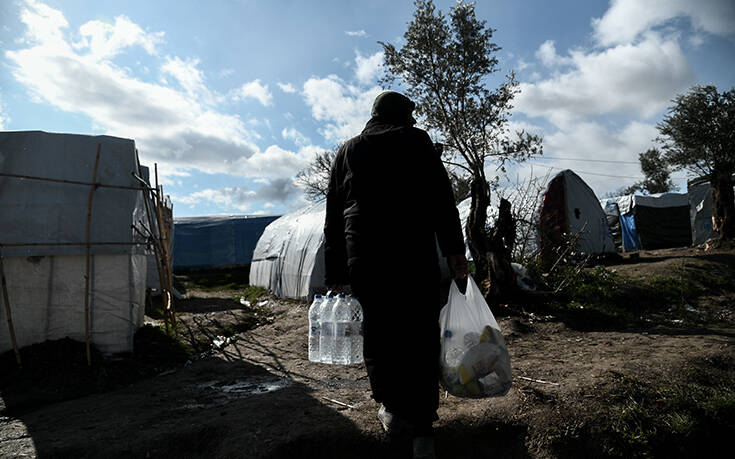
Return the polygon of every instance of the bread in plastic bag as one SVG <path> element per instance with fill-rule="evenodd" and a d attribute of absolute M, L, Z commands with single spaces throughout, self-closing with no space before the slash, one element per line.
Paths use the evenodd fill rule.
<path fill-rule="evenodd" d="M 454 280 L 451 285 L 448 302 L 440 312 L 441 342 L 440 364 L 441 372 L 440 380 L 443 387 L 451 394 L 460 397 L 480 398 L 502 396 L 508 392 L 512 384 L 512 377 L 509 354 L 498 324 L 473 279 L 469 276 L 465 295 L 460 292 Z"/>

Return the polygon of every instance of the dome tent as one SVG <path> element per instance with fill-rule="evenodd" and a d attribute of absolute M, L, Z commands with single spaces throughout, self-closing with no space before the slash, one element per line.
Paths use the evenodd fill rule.
<path fill-rule="evenodd" d="M 554 176 L 550 181 L 543 196 L 539 214 L 539 243 L 542 253 L 548 251 L 562 243 L 565 237 L 579 234 L 576 244 L 575 251 L 580 253 L 593 254 L 616 253 L 612 235 L 606 217 L 594 192 L 576 173 L 568 169 Z"/>
<path fill-rule="evenodd" d="M 324 237 L 323 230 L 326 212 L 326 201 L 324 200 L 278 218 L 267 226 L 257 243 L 253 253 L 249 277 L 250 285 L 267 288 L 279 297 L 309 299 L 317 292 L 324 290 L 324 256 L 323 249 Z"/>
<path fill-rule="evenodd" d="M 324 239 L 323 231 L 326 213 L 326 201 L 324 200 L 283 216 L 269 224 L 258 241 L 253 254 L 249 277 L 250 285 L 266 288 L 280 297 L 310 300 L 314 294 L 326 292 L 323 243 Z M 449 279 L 449 270 L 446 260 L 439 256 L 442 279 Z"/>

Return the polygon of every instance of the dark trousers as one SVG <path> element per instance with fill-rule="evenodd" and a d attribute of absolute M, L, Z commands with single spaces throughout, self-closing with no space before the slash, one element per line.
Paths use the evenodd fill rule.
<path fill-rule="evenodd" d="M 374 399 L 385 406 L 391 413 L 410 422 L 416 436 L 430 435 L 432 431 L 431 425 L 437 418 L 439 361 L 440 343 L 438 317 L 440 307 L 439 278 L 438 270 L 431 266 L 421 272 L 393 274 L 386 277 L 376 278 L 374 270 L 359 273 L 351 272 L 353 291 L 362 304 L 364 316 L 364 357 Z"/>

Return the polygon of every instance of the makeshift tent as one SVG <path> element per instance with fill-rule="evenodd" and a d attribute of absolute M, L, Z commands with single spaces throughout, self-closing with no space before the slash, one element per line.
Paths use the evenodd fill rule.
<path fill-rule="evenodd" d="M 647 196 L 637 195 L 629 195 L 601 200 L 602 204 L 612 216 L 616 206 L 621 229 L 622 241 L 622 247 L 624 251 L 647 250 L 676 247 L 690 246 L 692 239 L 689 212 L 689 199 L 687 193 L 664 193 Z"/>
<path fill-rule="evenodd" d="M 143 324 L 146 269 L 145 245 L 133 227 L 146 219 L 141 185 L 132 175 L 139 174 L 134 141 L 106 136 L 91 136 L 25 131 L 20 132 L 0 132 L 0 246 L 2 251 L 4 276 L 7 282 L 8 304 L 0 294 L 0 352 L 14 348 L 5 312 L 10 311 L 17 345 L 21 347 L 44 341 L 68 337 L 82 341 L 86 340 L 85 317 L 85 277 L 89 275 L 88 301 L 90 341 L 103 353 L 133 351 L 133 334 Z M 90 255 L 89 271 L 87 271 L 87 249 Z"/>
<path fill-rule="evenodd" d="M 174 269 L 211 268 L 216 268 L 247 265 L 251 263 L 256 245 L 266 226 L 279 217 L 275 216 L 212 216 L 210 217 L 187 217 L 175 219 L 174 224 L 175 229 L 174 250 Z"/>
<path fill-rule="evenodd" d="M 615 252 L 615 248 L 612 235 L 608 226 L 606 217 L 597 198 L 591 188 L 576 174 L 570 170 L 564 170 L 551 179 L 543 196 L 539 212 L 539 242 L 542 253 L 559 246 L 568 238 L 570 240 L 578 235 L 577 241 L 574 250 L 579 253 L 596 254 Z"/>
<path fill-rule="evenodd" d="M 325 292 L 324 275 L 324 255 L 323 251 L 324 237 L 323 230 L 326 211 L 326 201 L 322 201 L 281 217 L 269 224 L 258 241 L 253 254 L 249 277 L 250 285 L 267 288 L 279 297 L 309 299 L 316 293 Z M 449 274 L 448 266 L 444 258 L 440 256 L 440 268 L 442 277 L 448 280 Z"/>
<path fill-rule="evenodd" d="M 688 189 L 691 231 L 692 233 L 692 244 L 697 245 L 704 244 L 708 239 L 719 236 L 713 227 L 712 214 L 712 190 L 708 180 L 697 182 L 688 184 Z"/>
<path fill-rule="evenodd" d="M 324 236 L 323 232 L 326 210 L 326 201 L 322 201 L 281 217 L 269 224 L 258 241 L 252 256 L 252 261 L 249 276 L 249 284 L 266 288 L 279 297 L 294 298 L 311 298 L 315 293 L 324 290 L 324 257 L 323 250 Z"/>

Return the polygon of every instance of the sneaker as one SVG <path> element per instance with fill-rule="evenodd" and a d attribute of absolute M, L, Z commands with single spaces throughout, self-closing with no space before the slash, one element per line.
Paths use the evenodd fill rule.
<path fill-rule="evenodd" d="M 434 437 L 415 437 L 413 440 L 413 459 L 436 459 L 435 451 L 434 442 Z"/>
<path fill-rule="evenodd" d="M 387 410 L 382 404 L 378 411 L 378 418 L 380 421 L 385 432 L 390 435 L 398 435 L 405 432 L 407 427 L 403 421 L 392 413 Z"/>

